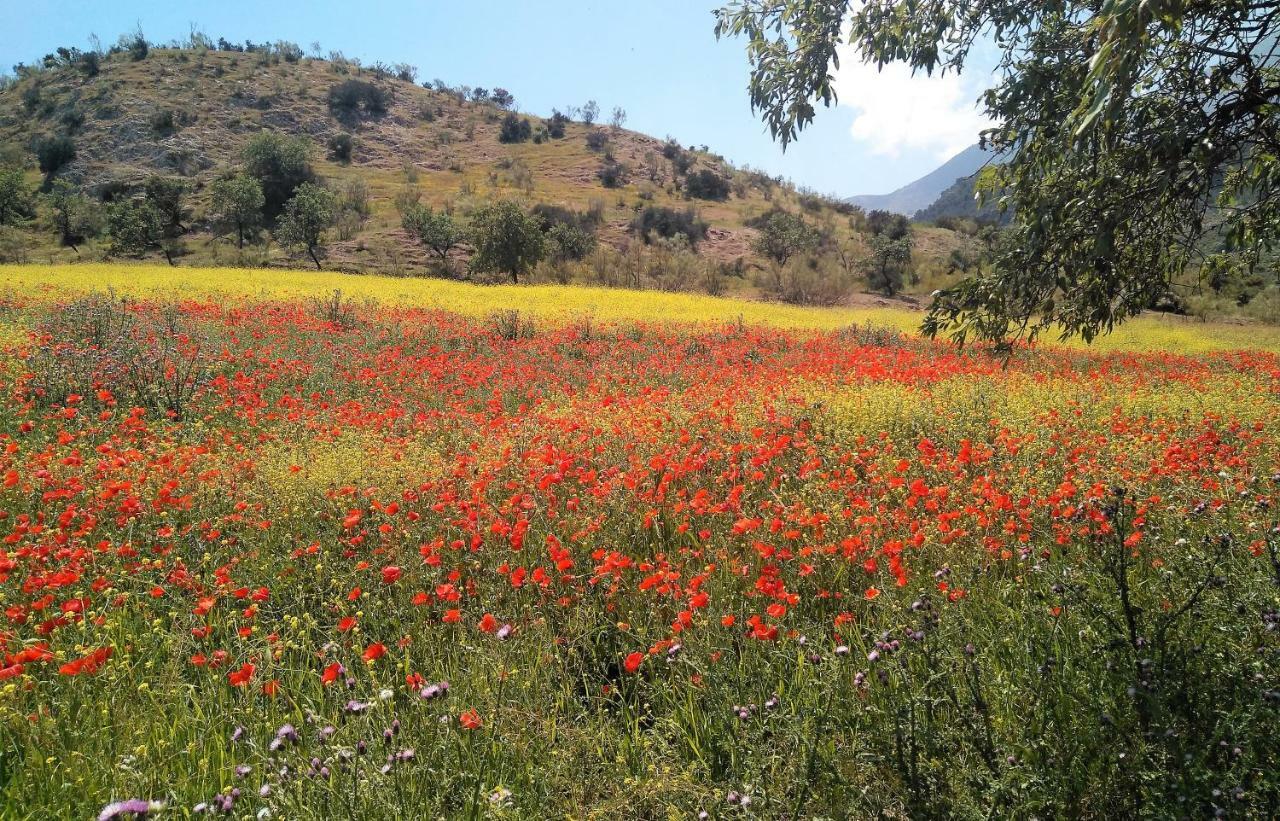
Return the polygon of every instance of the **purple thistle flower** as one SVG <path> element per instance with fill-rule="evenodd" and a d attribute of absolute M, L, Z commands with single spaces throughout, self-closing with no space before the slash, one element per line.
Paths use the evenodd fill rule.
<path fill-rule="evenodd" d="M 98 815 L 98 821 L 111 821 L 122 818 L 127 815 L 132 815 L 138 817 L 144 817 L 150 813 L 162 809 L 164 805 L 163 802 L 140 799 L 129 799 L 107 804 Z"/>
<path fill-rule="evenodd" d="M 513 626 L 509 624 L 505 624 L 496 631 L 496 638 L 504 641 L 511 636 L 514 630 Z"/>
<path fill-rule="evenodd" d="M 358 714 L 367 710 L 370 704 L 356 700 L 350 700 L 343 708 L 345 712 L 352 714 Z"/>

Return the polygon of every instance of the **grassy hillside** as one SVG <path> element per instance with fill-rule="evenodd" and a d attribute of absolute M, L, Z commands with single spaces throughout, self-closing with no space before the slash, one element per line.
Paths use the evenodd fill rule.
<path fill-rule="evenodd" d="M 563 138 L 507 144 L 498 138 L 505 111 L 491 103 L 462 99 L 458 89 L 436 90 L 350 63 L 264 53 L 152 48 L 145 59 L 133 60 L 127 52 L 104 56 L 94 77 L 71 64 L 27 72 L 0 93 L 0 159 L 24 164 L 32 188 L 41 182 L 33 150 L 43 136 L 67 135 L 74 141 L 76 157 L 57 175 L 106 200 L 130 195 L 151 175 L 179 176 L 190 182 L 192 215 L 181 264 L 302 266 L 306 259 L 272 246 L 239 252 L 231 242 L 213 237 L 207 218 L 209 183 L 237 166 L 248 140 L 265 129 L 307 137 L 313 145 L 313 166 L 332 189 L 359 202 L 365 213 L 330 230 L 327 266 L 338 270 L 412 274 L 426 270 L 428 254 L 401 229 L 396 197 L 416 197 L 425 204 L 465 212 L 495 198 L 553 204 L 601 215 L 598 235 L 601 247 L 622 253 L 639 242 L 627 230 L 638 210 L 650 205 L 697 209 L 710 228 L 696 249 L 702 265 L 722 264 L 730 273 L 708 289 L 755 296 L 766 263 L 751 250 L 756 232 L 747 223 L 775 206 L 800 214 L 828 235 L 818 275 L 844 276 L 850 292 L 864 287 L 858 266 L 847 263 L 868 253 L 859 213 L 841 203 L 808 194 L 763 174 L 737 168 L 706 150 L 680 149 L 682 160 L 693 163 L 681 174 L 664 154 L 664 140 L 605 124 L 567 123 Z M 8 261 L 69 262 L 103 258 L 105 242 L 76 250 L 60 247 L 51 231 L 26 230 L 4 253 Z M 385 113 L 338 117 L 328 101 L 333 88 L 352 78 L 371 83 L 388 96 Z M 687 174 L 708 169 L 730 181 L 732 193 L 722 201 L 689 198 L 683 189 Z M 926 275 L 943 267 L 951 251 L 967 240 L 944 231 L 923 244 L 915 263 Z M 628 170 L 625 184 L 608 189 L 597 176 L 607 154 Z M 340 162 L 326 151 L 329 140 L 347 133 L 355 140 L 350 162 Z M 674 267 L 667 261 L 632 260 L 631 268 Z M 649 284 L 635 272 L 623 280 L 671 288 L 662 275 Z M 586 138 L 594 131 L 608 142 L 595 151 Z M 697 288 L 702 277 L 691 275 L 676 288 Z M 924 292 L 938 284 L 927 276 L 915 286 Z M 546 121 L 527 114 L 535 132 Z"/>

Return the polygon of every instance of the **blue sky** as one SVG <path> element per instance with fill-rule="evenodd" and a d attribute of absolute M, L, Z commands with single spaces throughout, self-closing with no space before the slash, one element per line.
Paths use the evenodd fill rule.
<path fill-rule="evenodd" d="M 746 90 L 748 67 L 742 42 L 714 40 L 712 11 L 719 3 L 684 0 L 589 2 L 566 0 L 348 0 L 344 2 L 277 0 L 176 3 L 171 0 L 0 0 L 0 67 L 36 60 L 59 45 L 84 47 L 93 33 L 107 46 L 139 24 L 153 42 L 185 37 L 193 24 L 211 36 L 237 41 L 292 40 L 308 50 L 313 42 L 364 61 L 406 62 L 419 66 L 419 81 L 438 77 L 450 83 L 510 89 L 522 110 L 540 114 L 595 98 L 605 112 L 617 105 L 628 111 L 627 127 L 662 137 L 670 134 L 685 144 L 706 145 L 740 165 L 749 165 L 820 191 L 844 196 L 889 191 L 933 169 L 949 155 L 975 141 L 982 122 L 972 108 L 983 78 L 912 78 L 900 71 L 881 74 L 846 59 L 837 78 L 840 106 L 821 110 L 815 123 L 783 154 L 751 111 Z"/>

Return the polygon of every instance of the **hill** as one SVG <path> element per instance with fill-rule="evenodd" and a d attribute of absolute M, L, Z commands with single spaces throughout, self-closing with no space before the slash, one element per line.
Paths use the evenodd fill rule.
<path fill-rule="evenodd" d="M 959 178 L 971 176 L 991 160 L 992 155 L 975 144 L 954 156 L 937 168 L 920 178 L 888 194 L 876 195 L 861 195 L 850 198 L 849 202 L 867 210 L 884 210 L 911 216 L 930 205 Z"/>
<path fill-rule="evenodd" d="M 139 194 L 145 181 L 155 175 L 184 179 L 189 191 L 179 261 L 184 265 L 306 266 L 310 260 L 269 243 L 244 249 L 215 234 L 209 215 L 210 184 L 240 167 L 248 143 L 264 130 L 307 139 L 315 172 L 340 197 L 340 220 L 328 234 L 326 268 L 416 275 L 431 269 L 431 255 L 401 227 L 400 206 L 411 201 L 464 214 L 485 203 L 505 199 L 566 209 L 592 221 L 601 250 L 571 271 L 541 271 L 542 277 L 591 277 L 591 282 L 779 296 L 765 271 L 770 265 L 752 250 L 759 218 L 775 208 L 797 213 L 824 234 L 823 251 L 804 276 L 824 278 L 829 288 L 790 288 L 801 300 L 835 301 L 865 285 L 853 261 L 866 256 L 867 242 L 859 211 L 846 203 L 806 192 L 758 171 L 734 166 L 719 155 L 596 121 L 582 112 L 569 119 L 513 113 L 510 95 L 436 82 L 417 85 L 412 67 L 362 66 L 353 60 L 308 58 L 286 44 L 249 51 L 202 47 L 150 48 L 142 59 L 126 51 L 102 56 L 88 72 L 76 52 L 47 58 L 45 67 L 25 70 L 0 93 L 0 160 L 20 161 L 33 188 L 42 181 L 33 156 L 40 141 L 59 134 L 72 140 L 75 157 L 56 174 L 106 204 Z M 645 208 L 693 209 L 707 228 L 693 250 L 643 241 L 631 224 Z M 105 240 L 72 249 L 58 243 L 52 232 L 31 230 L 0 248 L 8 261 L 72 261 L 103 258 Z M 720 190 L 693 191 L 690 180 L 710 180 Z M 515 120 L 515 142 L 503 141 L 507 120 Z M 349 160 L 333 148 L 350 136 Z M 470 249 L 455 250 L 459 270 Z"/>

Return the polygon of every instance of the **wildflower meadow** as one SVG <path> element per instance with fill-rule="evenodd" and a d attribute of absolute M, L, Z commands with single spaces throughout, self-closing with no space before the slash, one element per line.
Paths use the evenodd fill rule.
<path fill-rule="evenodd" d="M 0 269 L 0 757 L 0 818 L 1064 818 L 1273 818 L 1280 814 L 1280 436 L 1280 348 L 1266 332 L 1141 324 L 1096 350 L 1048 345 L 1005 354 L 920 340 L 900 314 L 773 307 L 705 298 L 563 288 L 526 291 L 348 276 L 336 295 L 326 275 L 271 272 L 289 287 L 266 291 L 255 273 L 115 268 L 111 283 L 64 268 Z"/>

